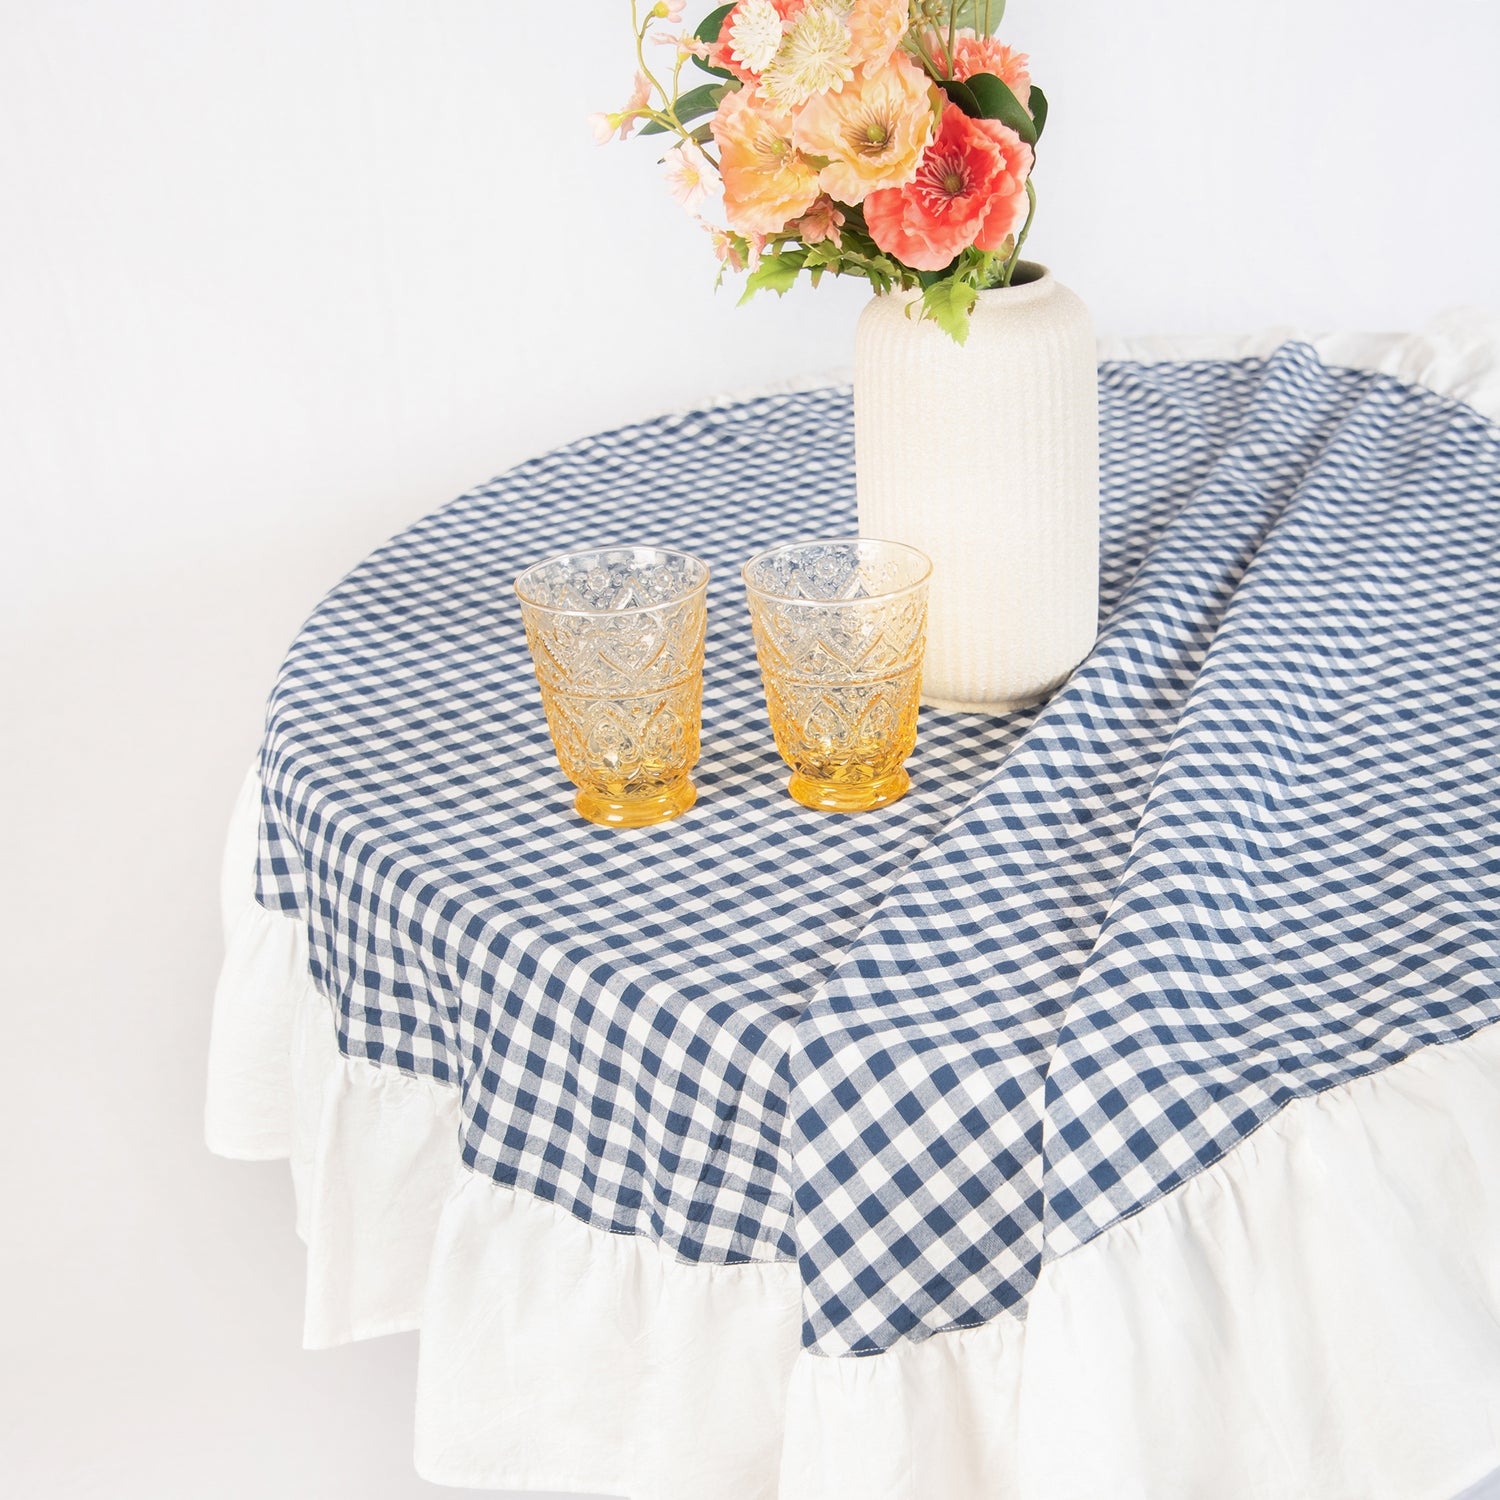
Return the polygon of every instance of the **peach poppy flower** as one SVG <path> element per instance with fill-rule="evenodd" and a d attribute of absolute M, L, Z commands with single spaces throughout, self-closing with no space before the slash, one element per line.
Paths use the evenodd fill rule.
<path fill-rule="evenodd" d="M 964 81 L 978 73 L 988 73 L 1000 78 L 1028 110 L 1031 85 L 1028 56 L 1000 43 L 994 37 L 981 37 L 966 29 L 955 41 L 953 64 L 954 77 Z"/>
<path fill-rule="evenodd" d="M 925 151 L 913 179 L 903 187 L 872 192 L 865 201 L 864 212 L 872 238 L 880 248 L 915 270 L 943 270 L 961 251 L 971 246 L 996 252 L 1019 227 L 1027 209 L 1025 184 L 1033 163 L 1032 151 L 1017 134 L 997 121 L 971 119 L 951 104 L 943 112 L 937 134 Z"/>
<path fill-rule="evenodd" d="M 847 19 L 851 40 L 851 58 L 855 65 L 867 70 L 881 67 L 890 59 L 910 24 L 909 0 L 854 0 Z"/>
<path fill-rule="evenodd" d="M 844 203 L 860 204 L 871 191 L 901 186 L 914 175 L 923 149 L 931 137 L 940 99 L 925 73 L 902 53 L 894 53 L 884 67 L 862 73 L 840 92 L 817 95 L 801 109 L 794 127 L 794 142 L 804 153 L 829 159 L 819 178 L 822 190 Z"/>
<path fill-rule="evenodd" d="M 818 196 L 818 169 L 794 147 L 791 116 L 777 111 L 750 90 L 743 90 L 725 97 L 711 123 L 720 156 L 720 173 L 723 183 L 725 213 L 729 226 L 744 236 L 753 233 L 774 234 L 809 208 Z"/>

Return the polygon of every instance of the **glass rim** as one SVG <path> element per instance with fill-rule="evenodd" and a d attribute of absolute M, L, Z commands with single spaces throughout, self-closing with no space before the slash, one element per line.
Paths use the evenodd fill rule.
<path fill-rule="evenodd" d="M 809 538 L 780 544 L 763 550 L 745 561 L 740 570 L 742 581 L 747 591 L 763 598 L 815 608 L 845 607 L 899 598 L 929 584 L 933 569 L 932 559 L 915 546 L 882 538 L 856 537 Z M 776 555 L 807 547 L 856 544 L 866 543 L 907 553 L 920 560 L 924 567 L 921 576 L 908 584 L 858 600 L 838 599 L 812 599 L 783 593 L 752 583 L 748 575 L 752 566 Z"/>
<path fill-rule="evenodd" d="M 649 544 L 619 543 L 580 548 L 548 556 L 527 567 L 513 582 L 512 588 L 522 605 L 552 614 L 604 618 L 616 618 L 668 608 L 688 600 L 707 589 L 712 573 L 710 565 L 694 554 L 678 549 L 659 547 Z M 543 568 L 608 553 L 648 554 L 655 559 L 678 559 L 695 565 L 702 575 L 692 586 L 667 599 L 618 609 L 554 605 L 538 599 L 526 592 L 523 585 Z"/>

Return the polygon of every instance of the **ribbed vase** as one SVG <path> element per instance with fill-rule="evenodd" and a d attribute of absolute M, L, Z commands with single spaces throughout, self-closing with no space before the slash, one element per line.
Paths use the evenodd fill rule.
<path fill-rule="evenodd" d="M 861 315 L 856 337 L 854 385 L 860 534 L 909 543 L 934 561 L 922 701 L 940 707 L 998 713 L 1037 701 L 1062 684 L 1091 648 L 1097 629 L 1099 475 L 1096 352 L 1091 320 L 1085 304 L 1040 266 L 1022 263 L 1016 286 L 979 293 L 967 342 L 961 347 L 932 322 L 906 316 L 915 292 L 876 296 Z"/>

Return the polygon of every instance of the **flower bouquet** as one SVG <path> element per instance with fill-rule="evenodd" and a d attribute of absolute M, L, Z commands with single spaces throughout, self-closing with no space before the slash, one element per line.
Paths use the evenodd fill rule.
<path fill-rule="evenodd" d="M 783 294 L 805 273 L 815 285 L 826 273 L 864 277 L 877 291 L 910 290 L 909 311 L 931 319 L 962 344 L 980 291 L 1012 285 L 1037 201 L 1032 179 L 1035 147 L 1046 120 L 1047 98 L 1030 82 L 1028 58 L 995 38 L 1005 0 L 743 0 L 714 9 L 693 31 L 683 25 L 684 0 L 631 1 L 638 69 L 632 94 L 622 110 L 591 117 L 600 142 L 639 133 L 672 138 L 662 161 L 672 193 L 708 230 L 722 268 L 749 272 L 744 297 L 769 289 Z"/>

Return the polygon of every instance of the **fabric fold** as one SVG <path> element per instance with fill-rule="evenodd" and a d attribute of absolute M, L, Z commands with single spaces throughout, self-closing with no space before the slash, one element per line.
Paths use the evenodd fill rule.
<path fill-rule="evenodd" d="M 457 1090 L 338 1054 L 329 1003 L 298 984 L 281 1005 L 262 992 L 262 1024 L 297 1005 L 290 1088 L 264 1123 L 307 1140 L 299 1194 L 309 1242 L 308 1341 L 314 1347 L 421 1325 L 416 1441 L 418 1471 L 435 1482 L 481 1488 L 575 1490 L 656 1500 L 1042 1500 L 1283 1500 L 1292 1493 L 1342 1500 L 1450 1500 L 1500 1463 L 1500 1028 L 1419 1052 L 1392 1068 L 1289 1105 L 1219 1166 L 1043 1269 L 1025 1322 L 1008 1317 L 862 1359 L 827 1359 L 799 1349 L 801 1286 L 795 1265 L 682 1266 L 642 1236 L 613 1235 L 454 1164 Z M 297 922 L 277 914 L 272 933 L 294 951 Z M 223 1101 L 246 1081 L 239 1071 L 215 1077 Z M 385 1256 L 394 1240 L 425 1243 L 428 1253 Z M 378 1128 L 323 1128 L 328 1117 Z"/>
<path fill-rule="evenodd" d="M 1500 977 L 1500 432 L 1500 359 L 1442 338 L 1239 345 L 1240 359 L 1111 362 L 1100 371 L 1105 513 L 1101 636 L 1090 658 L 1044 708 L 993 723 L 925 713 L 913 795 L 861 827 L 804 815 L 781 796 L 733 584 L 717 579 L 700 812 L 644 840 L 580 827 L 552 770 L 519 631 L 494 601 L 496 569 L 573 534 L 605 486 L 699 551 L 740 555 L 801 513 L 771 482 L 806 453 L 848 455 L 846 393 L 802 391 L 599 435 L 501 478 L 397 537 L 337 588 L 300 634 L 273 694 L 265 751 L 236 808 L 225 864 L 226 961 L 215 1002 L 206 1136 L 223 1155 L 290 1158 L 308 1259 L 308 1347 L 421 1326 L 418 1467 L 444 1483 L 622 1490 L 640 1500 L 931 1500 L 1452 1495 L 1500 1458 Z"/>

